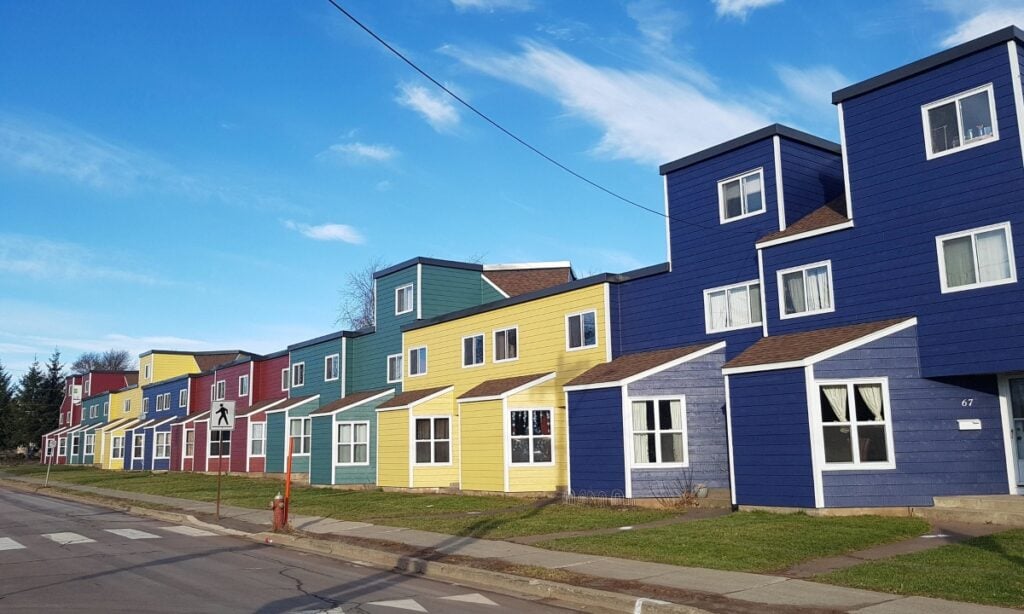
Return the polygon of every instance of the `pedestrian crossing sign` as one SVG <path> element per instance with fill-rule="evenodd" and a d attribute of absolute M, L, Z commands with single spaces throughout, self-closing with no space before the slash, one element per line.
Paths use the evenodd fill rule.
<path fill-rule="evenodd" d="M 211 409 L 210 422 L 210 431 L 233 431 L 235 422 L 235 401 L 215 401 Z"/>

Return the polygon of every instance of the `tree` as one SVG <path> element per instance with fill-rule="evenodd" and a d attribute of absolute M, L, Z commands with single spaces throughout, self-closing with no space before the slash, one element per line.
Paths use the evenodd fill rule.
<path fill-rule="evenodd" d="M 3 367 L 2 363 L 0 363 L 0 451 L 13 447 L 12 442 L 13 440 L 12 435 L 14 426 L 13 414 L 15 405 L 14 402 L 15 390 L 11 383 L 11 376 Z"/>
<path fill-rule="evenodd" d="M 34 415 L 31 423 L 32 431 L 28 434 L 35 437 L 29 441 L 39 441 L 43 434 L 52 430 L 58 426 L 60 408 L 64 399 L 65 389 L 65 376 L 64 365 L 60 364 L 60 351 L 55 349 L 47 363 L 42 393 L 43 403 L 40 413 Z"/>
<path fill-rule="evenodd" d="M 72 363 L 71 368 L 72 373 L 84 373 L 95 370 L 118 371 L 132 370 L 135 365 L 135 358 L 125 349 L 111 349 L 104 352 L 84 352 Z"/>
<path fill-rule="evenodd" d="M 374 274 L 388 267 L 380 256 L 369 261 L 362 269 L 348 273 L 345 285 L 340 291 L 341 301 L 337 323 L 344 323 L 353 330 L 358 330 L 373 325 L 375 320 L 374 287 Z"/>
<path fill-rule="evenodd" d="M 45 376 L 37 360 L 32 363 L 29 370 L 21 377 L 12 405 L 7 414 L 4 427 L 9 429 L 7 436 L 6 447 L 10 449 L 38 441 L 39 437 L 32 437 L 34 416 L 43 413 L 46 402 Z"/>

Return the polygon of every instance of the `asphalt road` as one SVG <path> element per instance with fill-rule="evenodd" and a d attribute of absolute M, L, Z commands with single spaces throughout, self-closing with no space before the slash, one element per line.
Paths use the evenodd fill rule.
<path fill-rule="evenodd" d="M 449 613 L 566 612 L 527 597 L 517 598 L 399 574 L 250 542 L 240 538 L 216 535 L 186 527 L 38 495 L 0 490 L 0 612 L 101 612 L 363 612 L 373 614 L 413 612 Z"/>

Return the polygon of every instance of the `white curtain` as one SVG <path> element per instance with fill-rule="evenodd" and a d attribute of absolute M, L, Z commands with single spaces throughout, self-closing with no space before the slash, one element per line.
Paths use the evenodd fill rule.
<path fill-rule="evenodd" d="M 651 428 L 647 419 L 647 402 L 641 401 L 633 401 L 632 406 L 633 430 L 634 430 L 633 441 L 633 446 L 634 462 L 639 463 L 645 463 L 649 462 L 648 455 L 648 434 L 636 434 L 637 431 L 646 431 Z"/>
<path fill-rule="evenodd" d="M 962 238 L 951 239 L 943 242 L 943 255 L 947 286 L 954 287 L 976 283 L 973 261 L 973 251 L 970 237 L 960 237 Z"/>
<path fill-rule="evenodd" d="M 848 409 L 847 390 L 846 386 L 823 386 L 822 389 L 837 420 L 841 422 L 848 422 Z"/>
<path fill-rule="evenodd" d="M 1011 274 L 1007 244 L 1004 230 L 998 229 L 978 234 L 976 240 L 980 279 L 981 282 L 996 281 L 1009 278 Z"/>
<path fill-rule="evenodd" d="M 727 306 L 726 293 L 724 292 L 716 292 L 709 294 L 709 316 L 710 328 L 713 330 L 719 330 L 727 327 L 728 323 L 727 316 L 728 310 Z"/>
<path fill-rule="evenodd" d="M 800 272 L 783 275 L 783 279 L 785 287 L 785 293 L 786 303 L 785 308 L 787 314 L 798 313 L 806 310 L 806 301 L 804 293 L 804 283 L 803 276 Z"/>
<path fill-rule="evenodd" d="M 740 326 L 750 323 L 750 309 L 748 292 L 746 287 L 728 290 L 728 300 L 731 326 Z"/>
<path fill-rule="evenodd" d="M 881 385 L 875 384 L 869 385 L 860 385 L 856 387 L 860 396 L 868 407 L 874 417 L 875 421 L 883 421 L 882 392 Z"/>
<path fill-rule="evenodd" d="M 828 274 L 828 269 L 825 267 L 817 267 L 806 271 L 807 310 L 812 311 L 826 309 L 831 306 L 831 301 Z"/>
<path fill-rule="evenodd" d="M 678 400 L 659 401 L 668 404 L 670 410 L 669 413 L 670 416 L 668 424 L 663 423 L 659 426 L 663 430 L 678 430 L 682 429 L 681 404 Z"/>
<path fill-rule="evenodd" d="M 744 188 L 746 204 L 746 212 L 749 213 L 762 210 L 762 200 L 761 196 L 762 192 L 760 175 L 754 175 L 744 179 Z"/>

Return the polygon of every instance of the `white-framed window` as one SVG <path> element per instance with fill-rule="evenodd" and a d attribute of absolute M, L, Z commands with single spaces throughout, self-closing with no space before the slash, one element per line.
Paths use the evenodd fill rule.
<path fill-rule="evenodd" d="M 112 439 L 111 455 L 112 459 L 123 459 L 124 455 L 124 436 L 114 436 Z"/>
<path fill-rule="evenodd" d="M 305 386 L 304 385 L 305 366 L 303 362 L 293 364 L 291 368 L 291 386 L 292 388 Z"/>
<path fill-rule="evenodd" d="M 415 419 L 415 448 L 414 455 L 416 464 L 451 464 L 450 448 L 451 444 L 450 427 L 450 419 L 446 417 L 425 417 Z"/>
<path fill-rule="evenodd" d="M 718 181 L 718 188 L 720 215 L 720 222 L 725 223 L 759 214 L 765 212 L 764 193 L 763 167 Z"/>
<path fill-rule="evenodd" d="M 395 315 L 401 315 L 413 311 L 414 307 L 414 284 L 408 284 L 395 289 Z"/>
<path fill-rule="evenodd" d="M 927 159 L 931 159 L 999 140 L 993 88 L 991 83 L 923 106 L 921 108 Z"/>
<path fill-rule="evenodd" d="M 396 354 L 387 356 L 387 383 L 393 383 L 400 382 L 402 379 L 402 354 Z"/>
<path fill-rule="evenodd" d="M 186 408 L 188 403 L 188 392 L 187 388 L 179 390 L 179 395 L 178 404 L 179 408 Z"/>
<path fill-rule="evenodd" d="M 290 387 L 289 368 L 284 368 L 281 372 L 281 391 L 287 391 Z"/>
<path fill-rule="evenodd" d="M 224 400 L 226 397 L 226 380 L 219 380 L 215 382 L 215 390 L 213 400 L 216 401 Z"/>
<path fill-rule="evenodd" d="M 58 441 L 58 456 L 66 456 L 67 448 L 67 437 L 60 437 Z"/>
<path fill-rule="evenodd" d="M 194 457 L 195 443 L 195 429 L 189 429 L 185 431 L 184 456 L 190 458 Z"/>
<path fill-rule="evenodd" d="M 324 357 L 324 381 L 334 381 L 339 379 L 340 375 L 340 359 L 339 354 L 335 354 Z"/>
<path fill-rule="evenodd" d="M 80 450 L 81 440 L 80 435 L 77 434 L 72 437 L 71 455 L 76 457 L 80 454 Z"/>
<path fill-rule="evenodd" d="M 483 365 L 485 361 L 484 344 L 484 333 L 462 337 L 462 367 L 471 367 Z"/>
<path fill-rule="evenodd" d="M 410 377 L 422 375 L 427 373 L 427 347 L 418 347 L 409 350 L 409 373 Z"/>
<path fill-rule="evenodd" d="M 243 397 L 248 396 L 249 392 L 249 374 L 239 376 L 238 381 L 238 393 L 239 397 Z"/>
<path fill-rule="evenodd" d="M 210 430 L 209 458 L 220 457 L 230 457 L 231 437 L 231 431 L 214 431 Z"/>
<path fill-rule="evenodd" d="M 1010 223 L 1004 223 L 943 235 L 936 238 L 941 288 L 942 293 L 955 292 L 1016 282 L 1016 268 Z"/>
<path fill-rule="evenodd" d="M 633 456 L 633 465 L 661 465 L 684 466 L 688 463 L 685 398 L 639 398 L 630 400 Z"/>
<path fill-rule="evenodd" d="M 780 309 L 780 318 L 784 319 L 789 318 L 834 311 L 831 266 L 830 260 L 785 270 L 781 270 L 777 272 Z"/>
<path fill-rule="evenodd" d="M 148 363 L 144 365 L 144 372 L 143 376 L 146 381 L 151 380 L 152 370 L 152 363 Z"/>
<path fill-rule="evenodd" d="M 89 418 L 93 418 L 97 417 L 97 411 L 98 405 L 96 404 L 91 404 L 89 410 Z"/>
<path fill-rule="evenodd" d="M 761 301 L 761 288 L 758 280 L 754 280 L 737 284 L 710 289 L 703 291 L 706 323 L 706 330 L 707 334 L 758 326 L 762 324 Z"/>
<path fill-rule="evenodd" d="M 499 362 L 515 360 L 518 358 L 518 326 L 494 331 L 493 335 L 494 341 L 494 362 Z"/>
<path fill-rule="evenodd" d="M 155 432 L 154 455 L 154 459 L 168 459 L 170 456 L 170 432 Z"/>
<path fill-rule="evenodd" d="M 108 416 L 109 414 L 109 401 L 104 401 L 103 404 L 103 410 L 102 415 L 104 416 Z"/>
<path fill-rule="evenodd" d="M 510 462 L 514 464 L 540 464 L 551 463 L 553 459 L 552 428 L 552 409 L 516 409 L 509 412 L 510 420 Z"/>
<path fill-rule="evenodd" d="M 148 414 L 149 410 L 150 402 L 150 398 L 148 397 L 144 397 L 143 400 L 142 413 L 144 414 Z"/>
<path fill-rule="evenodd" d="M 346 422 L 337 424 L 337 465 L 369 465 L 368 455 L 369 445 L 369 422 Z"/>
<path fill-rule="evenodd" d="M 818 381 L 820 413 L 825 464 L 823 469 L 890 469 L 895 468 L 888 388 L 886 379 Z"/>
<path fill-rule="evenodd" d="M 84 451 L 84 455 L 94 455 L 94 450 L 95 434 L 85 434 Z"/>
<path fill-rule="evenodd" d="M 577 314 L 566 315 L 566 338 L 567 350 L 573 350 L 594 347 L 598 346 L 596 323 L 596 311 L 591 310 Z"/>
<path fill-rule="evenodd" d="M 133 439 L 133 459 L 142 459 L 144 455 L 144 434 L 134 434 Z"/>
<path fill-rule="evenodd" d="M 264 456 L 265 452 L 266 426 L 264 422 L 252 422 L 250 425 L 249 439 L 250 443 L 250 456 Z"/>
<path fill-rule="evenodd" d="M 130 412 L 131 408 L 131 399 L 127 398 L 123 400 L 123 413 L 125 413 L 126 414 Z"/>
<path fill-rule="evenodd" d="M 85 390 L 85 395 L 88 396 L 91 394 L 91 376 L 85 380 L 84 388 Z"/>
<path fill-rule="evenodd" d="M 289 420 L 289 435 L 293 443 L 293 455 L 309 455 L 311 446 L 311 418 L 293 418 Z"/>

